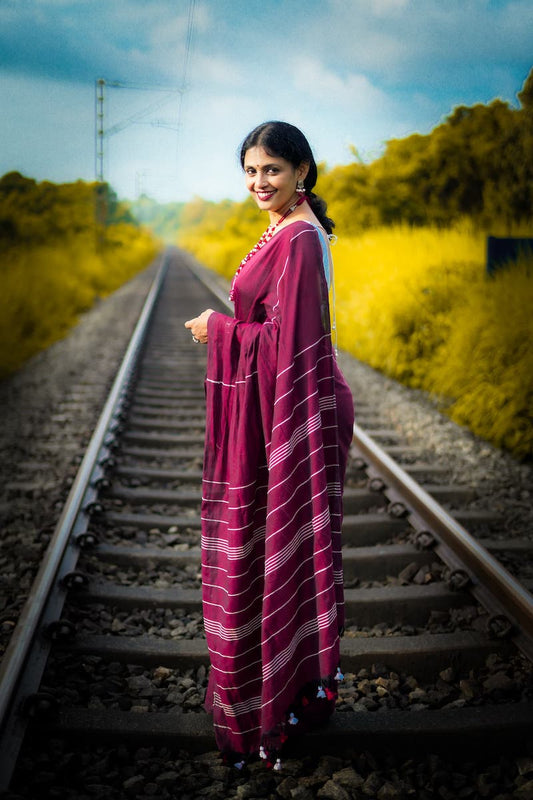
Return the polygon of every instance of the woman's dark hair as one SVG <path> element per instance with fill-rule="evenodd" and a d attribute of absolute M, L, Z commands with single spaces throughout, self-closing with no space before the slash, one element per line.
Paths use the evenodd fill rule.
<path fill-rule="evenodd" d="M 326 214 L 327 207 L 324 200 L 312 192 L 317 180 L 317 166 L 310 146 L 306 138 L 300 130 L 291 124 L 280 121 L 270 121 L 257 126 L 246 138 L 243 142 L 240 149 L 240 164 L 244 168 L 245 154 L 250 148 L 258 146 L 262 147 L 271 155 L 283 158 L 297 168 L 304 162 L 309 164 L 309 169 L 304 184 L 308 201 L 314 213 L 328 234 L 331 234 L 335 223 Z"/>

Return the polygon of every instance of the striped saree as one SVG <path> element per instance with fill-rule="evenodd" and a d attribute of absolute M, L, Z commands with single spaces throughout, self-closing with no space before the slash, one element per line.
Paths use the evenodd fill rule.
<path fill-rule="evenodd" d="M 235 319 L 215 312 L 208 321 L 207 412 L 202 509 L 202 567 L 204 624 L 211 663 L 206 709 L 212 712 L 216 738 L 220 751 L 245 756 L 264 748 L 267 753 L 278 750 L 285 738 L 329 717 L 335 703 L 335 675 L 339 660 L 339 637 L 344 621 L 341 549 L 342 487 L 353 422 L 353 406 L 350 392 L 338 369 L 332 347 L 329 326 L 328 293 L 317 229 L 305 221 L 297 221 L 280 230 L 244 267 L 235 285 Z"/>

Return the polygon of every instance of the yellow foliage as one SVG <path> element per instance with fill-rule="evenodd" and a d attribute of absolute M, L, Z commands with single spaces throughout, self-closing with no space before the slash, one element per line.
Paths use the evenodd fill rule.
<path fill-rule="evenodd" d="M 434 359 L 428 378 L 438 392 L 453 400 L 447 412 L 458 422 L 467 425 L 475 433 L 524 457 L 533 454 L 533 319 L 533 261 L 523 260 L 513 267 L 499 271 L 490 279 L 479 275 L 462 302 L 457 322 L 450 331 L 448 339 Z"/>
<path fill-rule="evenodd" d="M 357 238 L 340 240 L 334 251 L 337 293 L 337 324 L 340 347 L 405 384 L 422 389 L 440 398 L 447 413 L 456 421 L 496 445 L 505 447 L 519 457 L 526 457 L 533 452 L 533 314 L 533 263 L 524 261 L 516 266 L 501 270 L 492 278 L 486 277 L 484 263 L 484 237 L 464 227 L 450 230 L 399 227 L 373 230 Z"/>
<path fill-rule="evenodd" d="M 249 199 L 242 203 L 223 204 L 224 217 L 219 213 L 215 216 L 198 217 L 194 222 L 183 224 L 178 233 L 178 242 L 180 246 L 194 254 L 197 259 L 230 280 L 241 260 L 260 237 L 268 223 L 268 219 L 259 212 L 253 200 Z M 194 209 L 198 208 L 198 201 L 195 201 Z"/>
<path fill-rule="evenodd" d="M 146 266 L 155 255 L 157 245 L 151 235 L 125 223 L 108 227 L 102 247 L 95 247 L 95 237 L 86 233 L 75 236 L 66 236 L 60 244 L 21 244 L 7 248 L 0 266 L 1 290 L 0 297 L 0 377 L 4 377 L 18 368 L 30 357 L 63 336 L 75 324 L 80 313 L 89 309 L 97 298 L 106 296 Z"/>
<path fill-rule="evenodd" d="M 456 421 L 496 445 L 510 449 L 517 457 L 527 457 L 533 450 L 533 348 L 533 280 L 531 263 L 500 270 L 493 279 L 485 275 L 485 235 L 464 224 L 451 229 L 398 227 L 373 228 L 360 235 L 346 238 L 341 235 L 333 251 L 337 300 L 336 311 L 339 346 L 384 373 L 408 385 L 427 391 L 439 399 L 444 410 Z M 183 231 L 180 242 L 204 263 L 230 280 L 242 258 L 259 237 L 264 225 L 246 204 L 216 230 L 206 225 Z"/>

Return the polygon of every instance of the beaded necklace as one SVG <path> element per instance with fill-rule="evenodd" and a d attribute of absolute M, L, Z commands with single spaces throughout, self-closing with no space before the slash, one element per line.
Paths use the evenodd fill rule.
<path fill-rule="evenodd" d="M 264 246 L 273 236 L 277 228 L 285 219 L 288 215 L 294 211 L 296 207 L 302 204 L 306 197 L 301 195 L 295 203 L 291 205 L 288 209 L 279 219 L 274 225 L 270 225 L 260 238 L 256 244 L 246 255 L 242 260 L 233 278 L 229 295 L 230 301 L 233 301 L 235 292 L 234 291 L 236 280 L 247 262 L 252 258 L 254 254 Z"/>

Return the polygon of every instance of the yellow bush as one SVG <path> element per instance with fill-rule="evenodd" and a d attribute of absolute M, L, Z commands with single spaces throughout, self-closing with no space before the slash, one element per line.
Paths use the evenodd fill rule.
<path fill-rule="evenodd" d="M 334 251 L 337 289 L 337 323 L 340 346 L 365 362 L 408 385 L 428 391 L 440 399 L 445 410 L 454 420 L 496 445 L 506 447 L 519 457 L 526 457 L 533 452 L 533 356 L 531 346 L 533 335 L 533 264 L 525 262 L 499 271 L 493 279 L 486 276 L 484 262 L 484 237 L 466 228 L 448 230 L 399 227 L 373 230 L 357 238 L 339 241 Z"/>
<path fill-rule="evenodd" d="M 456 323 L 450 330 L 448 339 L 436 355 L 428 376 L 428 382 L 435 392 L 452 399 L 448 411 L 452 418 L 497 445 L 505 447 L 521 457 L 533 454 L 533 351 L 531 344 L 533 337 L 533 263 L 523 260 L 514 267 L 497 272 L 491 280 L 481 276 L 471 287 L 458 311 Z"/>
<path fill-rule="evenodd" d="M 406 227 L 374 229 L 356 238 L 340 239 L 334 249 L 334 258 L 338 304 L 337 319 L 340 346 L 393 377 L 416 386 L 422 386 L 425 380 L 425 360 L 447 336 L 449 325 L 453 324 L 451 315 L 470 275 L 483 270 L 483 239 L 467 230 L 413 229 Z"/>
<path fill-rule="evenodd" d="M 242 259 L 259 238 L 268 224 L 268 218 L 259 211 L 253 200 L 249 199 L 239 204 L 222 204 L 223 217 L 220 212 L 216 215 L 211 214 L 192 223 L 183 223 L 178 233 L 178 244 L 190 252 L 201 262 L 230 280 L 235 272 Z"/>
<path fill-rule="evenodd" d="M 108 227 L 103 246 L 96 249 L 94 235 L 83 234 L 67 237 L 58 245 L 23 243 L 8 248 L 3 256 L 0 268 L 2 291 L 0 295 L 0 379 L 20 367 L 25 360 L 63 336 L 76 321 L 80 313 L 89 309 L 97 297 L 105 297 L 146 266 L 155 255 L 157 244 L 149 234 L 130 225 L 117 225 Z"/>

